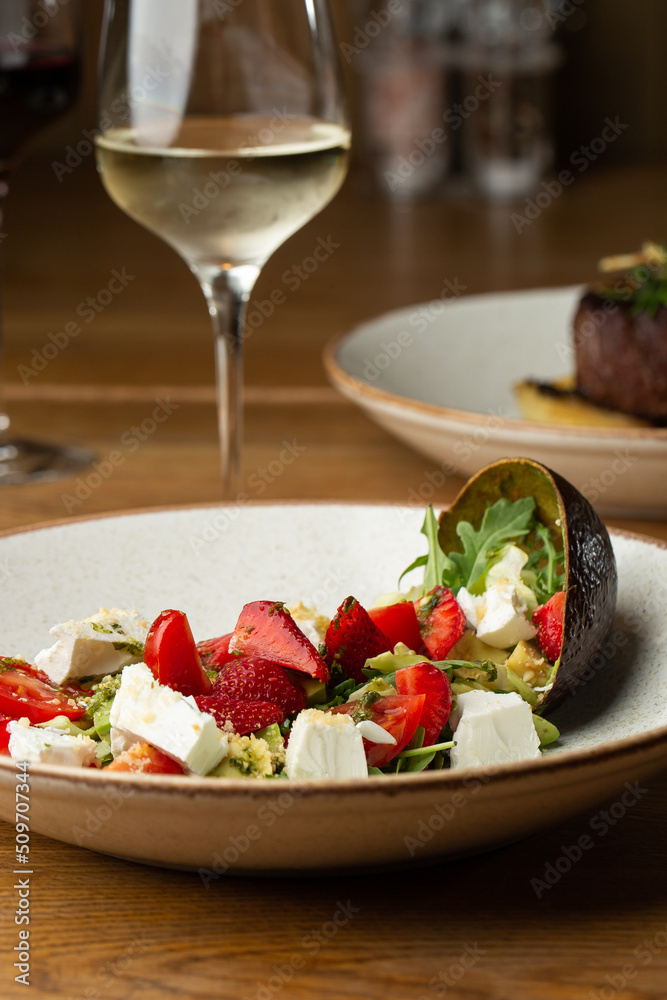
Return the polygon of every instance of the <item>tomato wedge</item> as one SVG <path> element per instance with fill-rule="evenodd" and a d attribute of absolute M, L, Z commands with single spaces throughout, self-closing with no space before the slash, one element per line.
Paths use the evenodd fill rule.
<path fill-rule="evenodd" d="M 144 648 L 144 661 L 159 683 L 178 691 L 186 696 L 206 695 L 210 692 L 212 685 L 211 681 L 204 671 L 186 615 L 182 611 L 166 610 L 160 614 L 150 627 Z"/>
<path fill-rule="evenodd" d="M 9 755 L 9 741 L 10 735 L 7 729 L 8 724 L 11 720 L 7 717 L 0 718 L 0 754 Z"/>
<path fill-rule="evenodd" d="M 109 764 L 105 770 L 110 771 L 161 774 L 184 774 L 184 768 L 161 751 L 146 742 L 141 742 L 134 745 L 120 754 Z"/>
<path fill-rule="evenodd" d="M 46 674 L 24 662 L 0 657 L 0 713 L 14 719 L 25 717 L 32 723 L 46 722 L 61 714 L 74 721 L 83 716 L 85 709 L 78 704 L 73 696 L 69 696 L 69 691 L 62 691 L 52 686 Z"/>
<path fill-rule="evenodd" d="M 451 684 L 447 675 L 432 664 L 424 662 L 397 669 L 395 676 L 396 687 L 400 695 L 424 694 L 425 698 L 423 710 L 419 723 L 425 730 L 423 746 L 430 746 L 437 742 L 441 731 L 448 719 L 451 712 L 452 702 Z"/>
<path fill-rule="evenodd" d="M 375 624 L 388 639 L 393 649 L 397 643 L 402 642 L 410 649 L 416 652 L 422 651 L 424 647 L 415 608 L 411 601 L 404 601 L 389 605 L 367 609 L 368 614 Z"/>
<path fill-rule="evenodd" d="M 410 743 L 420 722 L 426 698 L 425 694 L 381 696 L 370 705 L 365 705 L 360 701 L 349 702 L 331 709 L 332 713 L 343 713 L 352 715 L 356 722 L 368 712 L 372 721 L 378 724 L 396 739 L 396 744 L 379 744 L 363 739 L 368 766 L 381 767 L 392 760 Z"/>

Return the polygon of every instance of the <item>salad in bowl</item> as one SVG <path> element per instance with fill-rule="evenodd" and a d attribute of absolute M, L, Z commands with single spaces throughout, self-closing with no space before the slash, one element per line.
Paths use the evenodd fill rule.
<path fill-rule="evenodd" d="M 352 595 L 345 596 L 331 618 L 301 604 L 286 606 L 275 593 L 242 605 L 232 632 L 210 638 L 193 636 L 185 609 L 166 609 L 152 623 L 134 609 L 101 609 L 87 619 L 53 625 L 53 640 L 30 663 L 16 654 L 0 658 L 0 750 L 17 760 L 120 772 L 193 775 L 219 780 L 230 778 L 309 780 L 348 778 L 509 763 L 538 756 L 559 734 L 545 716 L 573 690 L 594 653 L 604 645 L 612 622 L 616 595 L 616 569 L 608 533 L 590 504 L 566 481 L 537 462 L 520 458 L 495 463 L 478 473 L 440 518 L 428 507 L 422 529 L 428 548 L 403 572 L 398 591 L 379 595 L 374 605 L 365 607 Z M 423 570 L 423 579 L 409 587 L 405 582 Z"/>

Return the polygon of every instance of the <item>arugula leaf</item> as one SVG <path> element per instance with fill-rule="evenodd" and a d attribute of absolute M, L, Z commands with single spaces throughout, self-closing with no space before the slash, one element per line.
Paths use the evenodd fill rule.
<path fill-rule="evenodd" d="M 450 575 L 456 573 L 455 567 L 447 555 L 442 551 L 438 539 L 439 526 L 432 505 L 428 505 L 420 532 L 428 539 L 428 554 L 420 556 L 404 570 L 399 579 L 399 586 L 404 576 L 412 570 L 421 566 L 425 566 L 422 594 L 426 594 L 436 586 L 443 583 Z"/>
<path fill-rule="evenodd" d="M 428 506 L 421 532 L 428 539 L 429 550 L 424 577 L 424 592 L 427 593 L 442 582 L 445 574 L 454 571 L 454 567 L 450 558 L 442 551 L 438 539 L 439 525 L 432 506 Z"/>
<path fill-rule="evenodd" d="M 488 567 L 489 562 L 498 551 L 506 544 L 524 537 L 530 530 L 535 504 L 534 497 L 525 497 L 512 502 L 503 497 L 486 509 L 480 528 L 476 531 L 469 522 L 462 521 L 457 524 L 456 530 L 465 550 L 461 553 L 450 553 L 450 559 L 457 567 L 463 586 L 473 593 Z"/>
<path fill-rule="evenodd" d="M 557 591 L 565 588 L 564 556 L 557 552 L 552 540 L 550 530 L 540 522 L 536 520 L 535 525 L 536 540 L 542 543 L 540 547 L 533 546 L 524 570 L 534 571 L 534 579 L 529 579 L 529 584 L 540 604 L 544 603 Z"/>

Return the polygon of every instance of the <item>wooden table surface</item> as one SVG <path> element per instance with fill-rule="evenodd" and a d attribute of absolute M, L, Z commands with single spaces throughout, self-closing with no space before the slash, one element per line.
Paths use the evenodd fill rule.
<path fill-rule="evenodd" d="M 540 896 L 534 883 L 587 831 L 598 810 L 488 855 L 406 872 L 283 880 L 226 878 L 205 889 L 197 875 L 127 864 L 32 835 L 31 997 L 155 1000 L 166 998 L 382 998 L 386 1000 L 451 997 L 473 1000 L 663 1000 L 667 993 L 667 775 L 648 781 L 646 794 L 565 874 Z M 517 234 L 507 206 L 444 197 L 413 206 L 392 207 L 350 179 L 334 204 L 280 249 L 264 270 L 253 299 L 262 304 L 278 288 L 285 299 L 247 341 L 246 477 L 254 476 L 250 499 L 318 498 L 404 501 L 435 465 L 396 442 L 327 386 L 320 359 L 327 339 L 384 310 L 438 297 L 446 280 L 459 280 L 468 293 L 578 283 L 592 278 L 600 255 L 632 249 L 667 232 L 664 195 L 667 167 L 656 165 L 585 173 L 529 226 Z M 0 530 L 94 512 L 219 500 L 220 488 L 213 388 L 213 357 L 207 313 L 194 279 L 173 252 L 125 218 L 104 196 L 89 158 L 58 182 L 49 161 L 33 157 L 16 178 L 4 226 L 7 397 L 15 431 L 92 447 L 101 461 L 120 447 L 124 461 L 72 509 L 62 497 L 77 486 L 71 481 L 0 489 Z M 25 987 L 13 981 L 16 893 L 8 859 L 0 879 L 1 996 L 26 996 Z M 151 414 L 158 400 L 167 401 L 172 415 L 132 451 L 121 443 Z M 276 477 L 264 472 L 287 440 L 305 450 Z M 667 540 L 667 521 L 615 521 L 611 523 Z M 73 322 L 81 330 L 45 364 L 44 348 Z M 318 245 L 328 247 L 326 259 L 310 274 L 300 267 Z M 450 477 L 433 497 L 436 504 L 450 501 L 461 482 Z M 124 289 L 111 297 L 104 294 L 114 271 L 124 276 Z M 14 830 L 0 823 L 0 845 L 11 852 Z M 338 907 L 348 907 L 349 920 L 332 923 Z"/>

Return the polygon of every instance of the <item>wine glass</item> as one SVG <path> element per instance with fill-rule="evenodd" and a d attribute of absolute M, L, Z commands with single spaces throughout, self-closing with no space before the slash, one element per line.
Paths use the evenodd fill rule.
<path fill-rule="evenodd" d="M 77 0 L 71 0 L 65 5 L 58 0 L 0 0 L 0 220 L 3 216 L 10 176 L 16 167 L 29 140 L 71 108 L 77 96 L 80 73 L 79 18 Z M 10 422 L 5 409 L 2 388 L 0 382 L 0 485 L 49 480 L 76 472 L 90 463 L 93 456 L 85 450 L 15 437 L 9 433 Z"/>
<path fill-rule="evenodd" d="M 343 182 L 348 163 L 350 135 L 339 70 L 337 46 L 327 0 L 106 0 L 102 47 L 100 98 L 100 136 L 97 141 L 98 168 L 107 192 L 125 212 L 171 245 L 185 260 L 202 287 L 213 323 L 217 377 L 219 427 L 225 496 L 235 498 L 239 486 L 242 433 L 242 355 L 245 308 L 262 266 L 272 253 L 331 200 Z"/>

